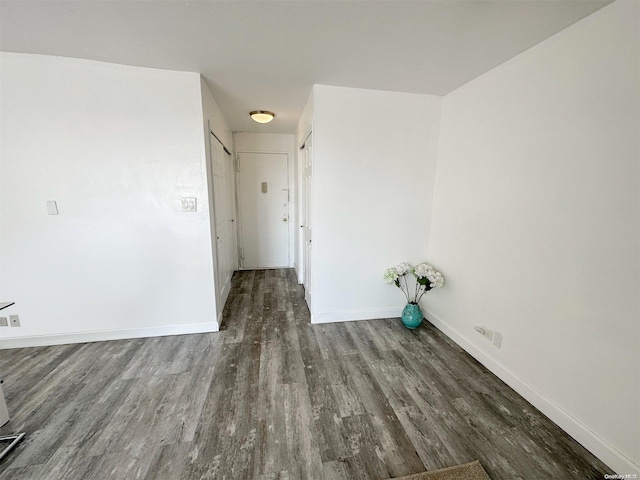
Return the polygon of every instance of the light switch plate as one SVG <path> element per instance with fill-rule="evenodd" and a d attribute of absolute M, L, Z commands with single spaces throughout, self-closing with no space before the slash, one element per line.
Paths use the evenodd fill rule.
<path fill-rule="evenodd" d="M 46 203 L 47 207 L 47 211 L 48 215 L 57 215 L 59 214 L 56 201 L 47 201 Z"/>
<path fill-rule="evenodd" d="M 184 212 L 196 212 L 197 210 L 197 201 L 196 197 L 183 197 L 181 198 L 182 210 Z"/>
<path fill-rule="evenodd" d="M 8 326 L 8 321 L 7 317 L 0 317 L 0 327 L 4 326 L 4 327 Z"/>

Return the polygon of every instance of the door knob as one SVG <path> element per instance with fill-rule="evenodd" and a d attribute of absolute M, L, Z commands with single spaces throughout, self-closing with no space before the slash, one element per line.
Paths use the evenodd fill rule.
<path fill-rule="evenodd" d="M 286 217 L 282 219 L 283 222 L 287 222 L 287 218 Z"/>

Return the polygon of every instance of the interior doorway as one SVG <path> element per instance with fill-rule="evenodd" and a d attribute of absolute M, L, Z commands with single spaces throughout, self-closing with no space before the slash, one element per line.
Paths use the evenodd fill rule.
<path fill-rule="evenodd" d="M 238 153 L 238 201 L 240 225 L 240 265 L 242 269 L 283 268 L 289 267 L 289 196 L 288 155 L 280 153 Z"/>

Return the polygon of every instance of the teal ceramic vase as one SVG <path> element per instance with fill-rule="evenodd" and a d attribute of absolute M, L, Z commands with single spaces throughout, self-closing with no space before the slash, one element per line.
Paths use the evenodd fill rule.
<path fill-rule="evenodd" d="M 406 328 L 410 329 L 414 329 L 420 326 L 423 320 L 423 315 L 421 311 L 420 306 L 416 304 L 408 303 L 403 310 L 401 318 L 403 323 Z"/>

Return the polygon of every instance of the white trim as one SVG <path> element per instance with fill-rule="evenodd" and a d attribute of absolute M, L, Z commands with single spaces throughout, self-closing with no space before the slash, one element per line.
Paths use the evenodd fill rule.
<path fill-rule="evenodd" d="M 442 332 L 533 405 L 593 454 L 619 474 L 640 474 L 640 467 L 613 446 L 534 387 L 524 381 L 508 368 L 479 348 L 454 328 L 449 325 L 427 309 L 422 307 L 428 321 L 438 328 Z"/>
<path fill-rule="evenodd" d="M 231 279 L 223 288 L 222 292 L 220 294 L 220 313 L 218 317 L 218 322 L 220 325 L 220 315 L 221 315 L 230 293 L 231 287 Z M 232 277 L 235 272 L 232 272 L 231 277 Z"/>
<path fill-rule="evenodd" d="M 295 263 L 293 268 L 296 276 L 296 277 L 298 285 L 302 285 L 303 284 L 303 280 L 301 274 L 301 269 L 298 269 L 298 267 Z"/>
<path fill-rule="evenodd" d="M 396 307 L 398 308 L 393 308 L 370 310 L 355 310 L 335 312 L 329 312 L 311 313 L 311 323 L 314 324 L 328 323 L 349 321 L 370 320 L 375 319 L 398 318 L 402 312 L 402 307 Z"/>
<path fill-rule="evenodd" d="M 249 267 L 244 267 L 240 268 L 240 270 L 245 271 L 266 270 L 288 269 L 293 268 L 287 265 L 285 266 L 277 266 L 273 267 L 271 266 L 267 267 L 263 266 Z"/>
<path fill-rule="evenodd" d="M 0 340 L 0 349 L 5 349 L 46 346 L 65 344 L 82 343 L 102 341 L 140 338 L 177 335 L 215 332 L 219 331 L 219 323 L 215 321 L 200 323 L 149 327 L 114 330 L 109 330 L 86 332 L 77 332 L 65 334 L 58 334 L 18 337 Z"/>
<path fill-rule="evenodd" d="M 290 152 L 286 151 L 268 150 L 258 150 L 254 149 L 250 150 L 242 149 L 244 150 L 239 150 L 235 153 L 240 154 L 244 153 L 249 154 L 283 154 L 289 156 Z M 286 135 L 288 134 L 283 134 Z"/>
<path fill-rule="evenodd" d="M 294 249 L 297 256 L 296 262 L 293 263 L 296 270 L 298 284 L 304 284 L 304 270 L 305 266 L 304 249 L 304 233 L 301 225 L 303 212 L 303 195 L 304 191 L 303 184 L 303 173 L 304 165 L 301 146 L 295 153 L 295 170 L 297 174 L 295 179 L 296 191 L 296 201 L 294 206 L 295 216 L 295 220 L 294 227 L 295 231 L 294 240 L 297 240 L 294 244 Z M 305 139 L 304 143 L 311 134 L 309 131 L 309 134 Z M 298 263 L 301 268 L 296 268 Z"/>

